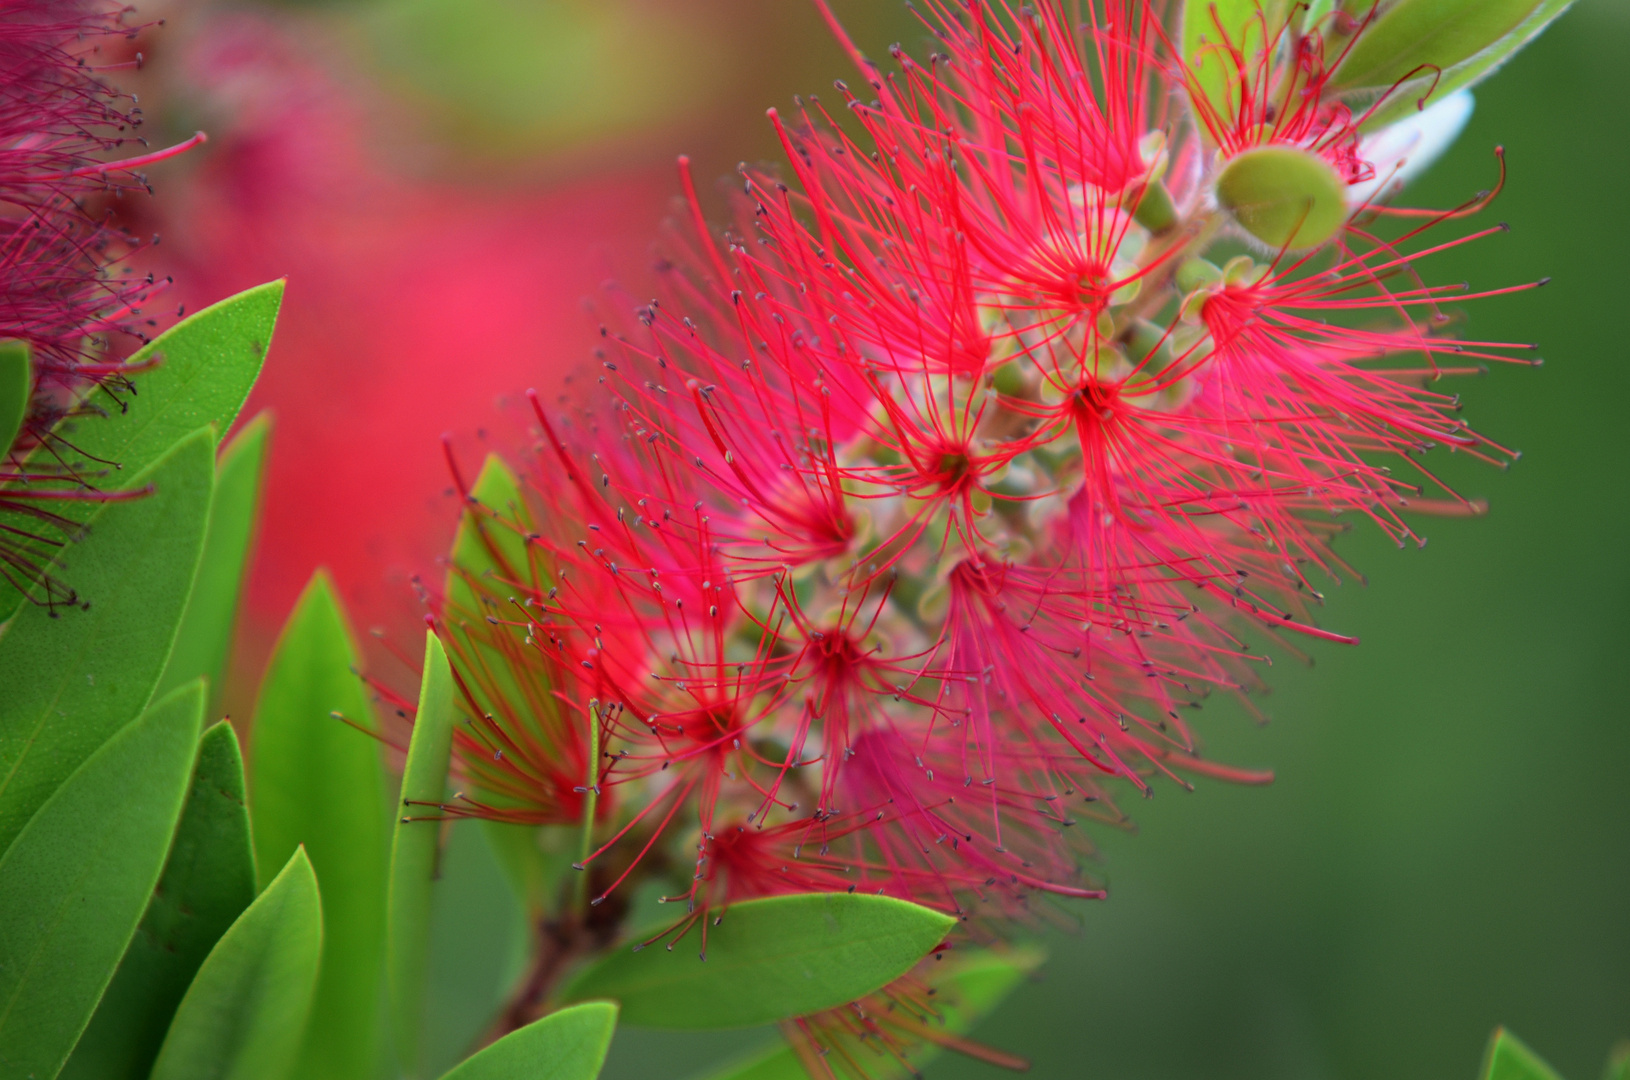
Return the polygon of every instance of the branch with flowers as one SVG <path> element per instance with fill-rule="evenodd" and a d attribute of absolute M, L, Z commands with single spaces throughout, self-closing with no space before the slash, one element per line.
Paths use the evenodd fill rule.
<path fill-rule="evenodd" d="M 946 1049 L 1019 1070 L 1024 1058 L 970 1039 L 972 1026 L 1043 963 L 1033 931 L 1104 889 L 1085 869 L 1093 826 L 1125 827 L 1124 798 L 1205 779 L 1261 784 L 1272 777 L 1207 758 L 1189 718 L 1212 693 L 1251 703 L 1270 650 L 1295 655 L 1297 639 L 1353 642 L 1317 620 L 1324 584 L 1352 573 L 1333 544 L 1351 520 L 1419 544 L 1418 517 L 1482 512 L 1436 476 L 1433 450 L 1506 465 L 1517 455 L 1467 425 L 1444 381 L 1497 363 L 1537 364 L 1528 344 L 1464 339 L 1447 303 L 1537 288 L 1543 280 L 1473 293 L 1427 281 L 1431 255 L 1498 234 L 1479 222 L 1505 178 L 1455 208 L 1400 207 L 1398 192 L 1455 138 L 1472 109 L 1468 91 L 1560 15 L 1569 0 L 923 2 L 933 52 L 874 64 L 826 12 L 864 84 L 769 118 L 786 154 L 781 169 L 743 168 L 727 225 L 711 226 L 682 159 L 682 212 L 664 239 L 657 297 L 608 306 L 591 367 L 559 388 L 529 392 L 515 451 L 470 465 L 446 453 L 463 515 L 443 574 L 416 582 L 427 628 L 422 651 L 387 642 L 418 675 L 416 688 L 367 669 L 333 586 L 314 577 L 281 634 L 258 691 L 247 770 L 232 725 L 214 721 L 270 443 L 265 417 L 232 430 L 270 345 L 283 290 L 277 281 L 221 302 L 147 341 L 141 312 L 161 283 L 119 273 L 138 245 L 110 208 L 171 150 L 125 152 L 139 115 L 94 62 L 97 41 L 136 30 L 94 5 L 45 0 L 0 10 L 4 294 L 0 360 L 0 877 L 0 1077 L 596 1077 L 617 1023 L 690 1031 L 775 1026 L 777 1042 L 718 1077 L 897 1078 Z M 426 1049 L 427 999 L 442 860 L 473 825 L 526 920 L 522 957 L 451 1072 Z M 1550 1068 L 1503 1031 L 1484 1062 L 1486 1080 L 1546 1080 Z"/>

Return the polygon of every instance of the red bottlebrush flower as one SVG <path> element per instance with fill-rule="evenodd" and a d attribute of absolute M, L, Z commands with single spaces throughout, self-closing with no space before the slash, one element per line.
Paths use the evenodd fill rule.
<path fill-rule="evenodd" d="M 121 268 L 142 244 L 112 222 L 110 200 L 147 185 L 141 169 L 202 141 L 202 135 L 171 149 L 110 161 L 110 157 L 139 142 L 140 109 L 102 79 L 102 72 L 125 64 L 98 63 L 104 43 L 134 36 L 139 28 L 122 25 L 125 8 L 84 0 L 10 0 L 0 6 L 0 339 L 23 343 L 30 355 L 31 401 L 17 438 L 0 463 L 0 509 L 17 513 L 30 523 L 0 534 L 0 574 L 20 589 L 38 579 L 53 547 L 71 534 L 73 523 L 48 508 L 61 498 L 103 498 L 93 478 L 23 461 L 90 384 L 100 384 L 116 396 L 129 370 L 116 361 L 121 340 L 144 340 L 153 320 L 142 320 L 140 307 L 158 283 Z M 72 602 L 74 594 L 59 583 L 47 581 L 46 602 Z"/>
<path fill-rule="evenodd" d="M 1418 284 L 1417 261 L 1480 233 L 1416 250 L 1422 231 L 1481 206 L 1441 214 L 1393 239 L 1347 219 L 1312 251 L 1212 265 L 1204 256 L 1244 227 L 1213 195 L 1227 161 L 1187 109 L 1183 64 L 1162 52 L 1169 35 L 1145 5 L 1108 0 L 1069 20 L 1061 4 L 928 6 L 927 24 L 947 52 L 888 76 L 862 61 L 876 101 L 839 91 L 867 140 L 848 137 L 812 99 L 796 129 L 774 117 L 797 185 L 748 169 L 733 231 L 712 239 L 683 168 L 689 220 L 661 265 L 663 295 L 632 307 L 637 325 L 605 328 L 592 385 L 533 405 L 537 456 L 524 513 L 472 510 L 508 527 L 511 554 L 476 592 L 432 602 L 467 678 L 481 678 L 497 656 L 576 718 L 598 716 L 605 756 L 593 774 L 627 809 L 590 862 L 609 860 L 605 892 L 628 879 L 676 819 L 694 830 L 696 866 L 682 898 L 695 907 L 784 891 L 866 889 L 958 911 L 1031 894 L 1100 895 L 1079 873 L 1077 819 L 1124 820 L 1112 798 L 1121 781 L 1147 796 L 1158 776 L 1266 780 L 1204 760 L 1183 714 L 1213 690 L 1247 698 L 1258 661 L 1239 633 L 1349 641 L 1312 623 L 1318 580 L 1345 572 L 1329 544 L 1342 514 L 1365 515 L 1399 540 L 1415 536 L 1407 512 L 1475 512 L 1477 505 L 1442 487 L 1418 458 L 1443 444 L 1496 460 L 1511 456 L 1472 432 L 1435 388 L 1442 356 L 1508 359 L 1509 346 L 1451 339 L 1437 305 L 1459 292 Z M 528 796 L 529 769 L 493 761 L 494 786 L 540 809 L 558 803 L 546 784 Z M 524 744 L 524 722 L 470 697 L 471 710 Z M 1168 213 L 1145 213 L 1157 190 Z"/>

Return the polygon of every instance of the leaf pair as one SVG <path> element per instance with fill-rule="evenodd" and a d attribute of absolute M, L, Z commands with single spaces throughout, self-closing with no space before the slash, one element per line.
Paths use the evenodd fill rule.
<path fill-rule="evenodd" d="M 204 688 L 197 681 L 167 696 L 91 752 L 31 817 L 0 860 L 0 1075 L 55 1077 L 92 1016 L 137 927 L 162 870 L 187 789 L 203 718 Z"/>
<path fill-rule="evenodd" d="M 303 848 L 321 884 L 323 935 L 321 966 L 314 1007 L 296 1069 L 301 1076 L 351 1078 L 375 1073 L 383 1046 L 381 1009 L 387 860 L 385 776 L 371 708 L 357 669 L 357 654 L 350 628 L 327 576 L 319 572 L 304 591 L 275 645 L 255 707 L 251 761 L 251 815 L 256 862 L 263 880 Z"/>
<path fill-rule="evenodd" d="M 254 896 L 238 745 L 229 727 L 219 725 L 200 738 L 208 691 L 224 665 L 260 485 L 266 425 L 252 424 L 223 454 L 221 475 L 215 471 L 217 437 L 231 425 L 260 367 L 282 292 L 275 282 L 207 309 L 161 336 L 145 353 L 165 361 L 131 376 L 127 412 L 72 421 L 71 441 L 49 440 L 38 453 L 119 454 L 141 498 L 61 503 L 64 518 L 86 523 L 81 539 L 62 550 L 51 570 L 76 589 L 83 606 L 57 612 L 22 600 L 15 590 L 0 593 L 9 620 L 0 631 L 0 847 L 5 875 L 0 920 L 12 933 L 0 946 L 0 977 L 11 1005 L 0 1007 L 0 1066 L 26 1060 L 30 1074 L 102 1077 L 146 1077 L 177 1003 L 217 938 Z"/>
<path fill-rule="evenodd" d="M 24 472 L 57 473 L 65 467 L 107 493 L 139 489 L 152 478 L 141 475 L 193 432 L 212 426 L 216 443 L 226 435 L 259 375 L 281 305 L 284 282 L 276 281 L 248 290 L 197 313 L 149 343 L 128 361 L 130 390 L 118 393 L 98 387 L 81 404 L 78 416 L 68 420 L 26 460 Z M 92 524 L 113 508 L 92 500 L 53 501 L 52 511 L 71 525 Z M 40 523 L 17 511 L 0 510 L 0 526 L 35 535 Z M 17 610 L 25 596 L 0 578 L 0 622 Z M 83 594 L 87 590 L 72 577 L 72 564 L 81 545 L 68 546 L 61 574 Z M 35 552 L 42 566 L 54 560 L 56 552 L 45 546 Z M 11 376 L 0 372 L 0 384 Z"/>

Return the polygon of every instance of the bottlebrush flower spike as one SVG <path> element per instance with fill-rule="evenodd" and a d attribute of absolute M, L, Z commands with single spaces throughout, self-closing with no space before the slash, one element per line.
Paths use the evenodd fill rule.
<path fill-rule="evenodd" d="M 732 229 L 714 238 L 682 166 L 687 209 L 662 262 L 663 292 L 605 327 L 593 383 L 531 400 L 535 454 L 527 488 L 496 502 L 475 492 L 469 514 L 491 526 L 504 559 L 429 600 L 481 723 L 503 727 L 505 743 L 466 748 L 466 773 L 537 814 L 492 810 L 471 793 L 468 811 L 532 821 L 566 813 L 552 769 L 576 776 L 583 737 L 539 725 L 558 713 L 571 733 L 595 721 L 603 757 L 590 772 L 619 805 L 590 856 L 596 895 L 673 864 L 675 834 L 696 852 L 681 899 L 692 909 L 782 891 L 865 889 L 961 912 L 1017 912 L 1028 894 L 1102 895 L 1080 872 L 1083 818 L 1122 824 L 1116 791 L 1153 792 L 1157 778 L 1268 779 L 1206 761 L 1185 717 L 1210 692 L 1249 698 L 1262 659 L 1242 638 L 1351 640 L 1313 624 L 1321 582 L 1347 573 L 1330 543 L 1348 515 L 1369 518 L 1400 542 L 1418 538 L 1408 513 L 1476 513 L 1480 505 L 1443 487 L 1419 458 L 1436 445 L 1503 462 L 1514 456 L 1473 432 L 1435 382 L 1477 360 L 1510 359 L 1514 346 L 1452 339 L 1439 304 L 1465 292 L 1418 283 L 1419 261 L 1497 229 L 1426 244 L 1425 232 L 1482 207 L 1428 213 L 1404 235 L 1384 238 L 1342 214 L 1331 236 L 1301 252 L 1209 262 L 1230 221 L 1209 195 L 1230 160 L 1204 145 L 1186 67 L 1150 6 L 1106 0 L 1069 17 L 1064 4 L 926 3 L 924 21 L 945 51 L 886 75 L 853 50 L 876 100 L 838 91 L 864 137 L 852 138 L 811 98 L 794 125 L 770 114 L 787 152 L 788 177 L 746 168 Z M 1354 154 L 1365 145 L 1307 119 L 1293 152 Z"/>
<path fill-rule="evenodd" d="M 17 430 L 0 433 L 6 456 L 0 460 L 0 510 L 16 512 L 28 524 L 0 533 L 0 574 L 21 589 L 37 580 L 43 571 L 36 544 L 54 545 L 71 535 L 73 524 L 48 508 L 62 498 L 105 499 L 94 479 L 27 456 L 68 410 L 99 407 L 79 400 L 88 384 L 102 385 L 116 402 L 131 370 L 116 361 L 118 338 L 147 340 L 140 306 L 160 284 L 119 270 L 142 243 L 113 223 L 109 201 L 127 190 L 147 189 L 143 168 L 203 141 L 202 133 L 174 148 L 109 161 L 139 139 L 140 109 L 103 80 L 102 73 L 124 62 L 97 63 L 103 44 L 133 37 L 141 28 L 123 25 L 124 8 L 85 0 L 9 0 L 0 7 L 0 340 L 20 343 L 29 359 L 28 399 Z M 59 582 L 46 580 L 45 603 L 73 602 L 73 593 Z"/>

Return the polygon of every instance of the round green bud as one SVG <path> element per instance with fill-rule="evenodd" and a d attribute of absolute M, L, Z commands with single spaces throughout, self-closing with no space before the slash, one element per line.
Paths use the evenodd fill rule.
<path fill-rule="evenodd" d="M 1293 147 L 1273 145 L 1249 149 L 1227 162 L 1216 182 L 1217 201 L 1251 235 L 1273 248 L 1306 248 L 1318 246 L 1338 234 L 1346 219 L 1345 185 L 1330 164 L 1317 155 Z"/>

